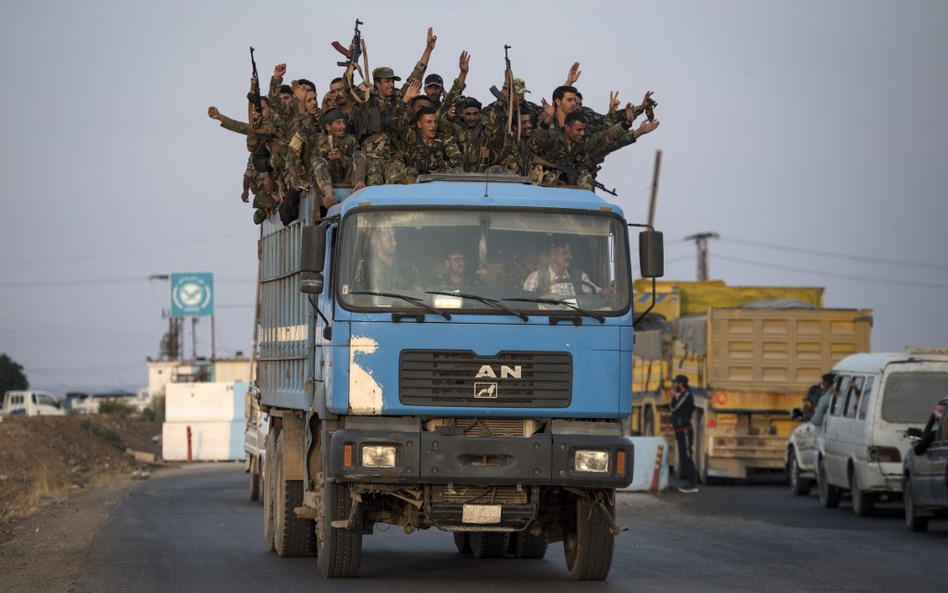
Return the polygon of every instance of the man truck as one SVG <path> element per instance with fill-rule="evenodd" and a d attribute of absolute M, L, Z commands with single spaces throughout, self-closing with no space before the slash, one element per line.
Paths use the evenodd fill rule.
<path fill-rule="evenodd" d="M 275 216 L 262 223 L 258 371 L 260 402 L 268 421 L 262 476 L 265 540 L 281 557 L 315 555 L 319 572 L 326 578 L 354 577 L 359 569 L 363 539 L 378 525 L 396 525 L 407 533 L 432 528 L 452 532 L 458 551 L 478 557 L 544 558 L 549 543 L 562 542 L 569 574 L 579 580 L 604 580 L 609 572 L 617 533 L 615 491 L 632 483 L 633 443 L 621 428 L 631 409 L 633 326 L 629 226 L 618 207 L 585 190 L 535 187 L 522 177 L 455 175 L 423 176 L 413 185 L 372 186 L 356 192 L 321 216 L 311 216 L 312 197 L 303 199 L 299 220 L 284 227 Z M 642 277 L 662 276 L 662 234 L 647 227 L 637 240 Z"/>

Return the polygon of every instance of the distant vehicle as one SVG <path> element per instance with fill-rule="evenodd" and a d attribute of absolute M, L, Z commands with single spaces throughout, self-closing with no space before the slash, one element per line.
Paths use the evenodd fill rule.
<path fill-rule="evenodd" d="M 83 400 L 89 397 L 89 394 L 85 392 L 66 392 L 62 405 L 63 409 L 67 411 L 71 409 L 74 402 L 78 400 Z"/>
<path fill-rule="evenodd" d="M 0 413 L 7 416 L 20 415 L 30 416 L 47 415 L 64 415 L 64 411 L 53 395 L 45 391 L 25 390 L 11 390 L 4 393 L 3 406 Z"/>
<path fill-rule="evenodd" d="M 807 496 L 816 482 L 816 477 L 818 450 L 818 428 L 808 421 L 794 428 L 788 440 L 785 462 L 786 471 L 790 485 L 791 491 L 794 495 Z M 792 411 L 791 420 L 802 420 L 803 416 L 800 410 L 796 409 Z"/>
<path fill-rule="evenodd" d="M 71 403 L 71 409 L 81 414 L 89 414 L 98 413 L 102 402 L 107 401 L 114 401 L 122 403 L 137 410 L 136 404 L 138 397 L 133 393 L 118 391 L 97 393 L 91 395 L 85 394 L 79 394 L 86 397 L 76 397 Z"/>
<path fill-rule="evenodd" d="M 902 499 L 903 460 L 912 445 L 907 433 L 909 428 L 921 425 L 932 408 L 948 391 L 948 351 L 927 349 L 908 349 L 906 353 L 857 354 L 844 359 L 834 367 L 836 394 L 819 437 L 818 481 L 821 505 L 828 508 L 837 507 L 843 492 L 848 491 L 852 494 L 854 514 L 861 516 L 871 515 L 876 503 Z"/>
<path fill-rule="evenodd" d="M 931 518 L 948 516 L 948 416 L 945 412 L 948 407 L 948 396 L 937 403 L 924 429 L 910 428 L 908 434 L 910 438 L 917 438 L 919 442 L 908 452 L 903 466 L 904 474 L 902 485 L 905 510 L 905 520 L 909 531 L 926 532 Z"/>

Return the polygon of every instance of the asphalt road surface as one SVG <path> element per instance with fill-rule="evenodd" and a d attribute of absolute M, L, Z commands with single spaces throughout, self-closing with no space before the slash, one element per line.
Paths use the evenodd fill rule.
<path fill-rule="evenodd" d="M 612 570 L 607 581 L 576 584 L 566 572 L 561 543 L 552 544 L 544 560 L 479 560 L 456 553 L 451 535 L 433 530 L 406 535 L 396 527 L 364 538 L 362 567 L 357 578 L 329 583 L 320 578 L 313 558 L 282 559 L 266 549 L 262 534 L 262 506 L 247 499 L 246 476 L 238 464 L 198 464 L 156 475 L 132 493 L 115 510 L 111 519 L 94 539 L 83 572 L 71 590 L 75 593 L 128 592 L 309 592 L 330 590 L 334 592 L 457 592 L 493 590 L 543 593 L 575 592 L 577 587 L 597 591 L 905 591 L 915 593 L 948 591 L 948 522 L 933 522 L 927 534 L 908 533 L 903 526 L 901 504 L 881 505 L 873 518 L 854 517 L 847 499 L 838 510 L 821 509 L 816 496 L 795 497 L 776 479 L 764 479 L 746 485 L 707 487 L 697 494 L 665 493 L 658 497 L 641 493 L 619 493 L 618 521 L 630 529 L 618 537 Z"/>

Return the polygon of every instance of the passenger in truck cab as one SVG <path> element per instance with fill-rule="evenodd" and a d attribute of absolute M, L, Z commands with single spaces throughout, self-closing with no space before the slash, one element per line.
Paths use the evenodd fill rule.
<path fill-rule="evenodd" d="M 388 226 L 383 226 L 371 236 L 371 256 L 369 262 L 368 279 L 368 290 L 384 292 L 402 289 L 422 289 L 417 269 L 409 262 L 400 262 L 397 258 L 397 242 L 393 229 Z"/>
<path fill-rule="evenodd" d="M 548 254 L 547 265 L 540 264 L 537 270 L 531 273 L 524 282 L 523 289 L 527 291 L 563 296 L 574 296 L 579 293 L 586 294 L 600 293 L 605 294 L 612 294 L 615 286 L 601 288 L 593 283 L 585 272 L 577 270 L 570 271 L 573 256 L 569 241 L 564 238 L 554 238 L 550 245 Z"/>

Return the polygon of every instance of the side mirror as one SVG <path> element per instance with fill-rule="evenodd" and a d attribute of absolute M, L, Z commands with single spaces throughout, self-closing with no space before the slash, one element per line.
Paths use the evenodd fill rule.
<path fill-rule="evenodd" d="M 321 272 L 304 272 L 301 273 L 300 286 L 300 290 L 302 293 L 313 294 L 318 294 L 322 293 L 324 286 L 324 278 Z"/>
<path fill-rule="evenodd" d="M 326 247 L 326 237 L 328 224 L 324 222 L 316 226 L 304 226 L 302 230 L 301 251 L 301 259 L 300 267 L 302 272 L 323 272 Z"/>
<path fill-rule="evenodd" d="M 641 274 L 643 278 L 656 278 L 664 276 L 664 260 L 663 233 L 658 231 L 647 230 L 639 233 L 639 249 Z"/>
<path fill-rule="evenodd" d="M 906 430 L 906 435 L 909 439 L 916 440 L 920 440 L 923 436 L 923 431 L 918 428 L 913 427 Z"/>
<path fill-rule="evenodd" d="M 802 409 L 798 408 L 794 408 L 791 412 L 791 420 L 800 421 L 804 420 L 804 415 Z"/>

